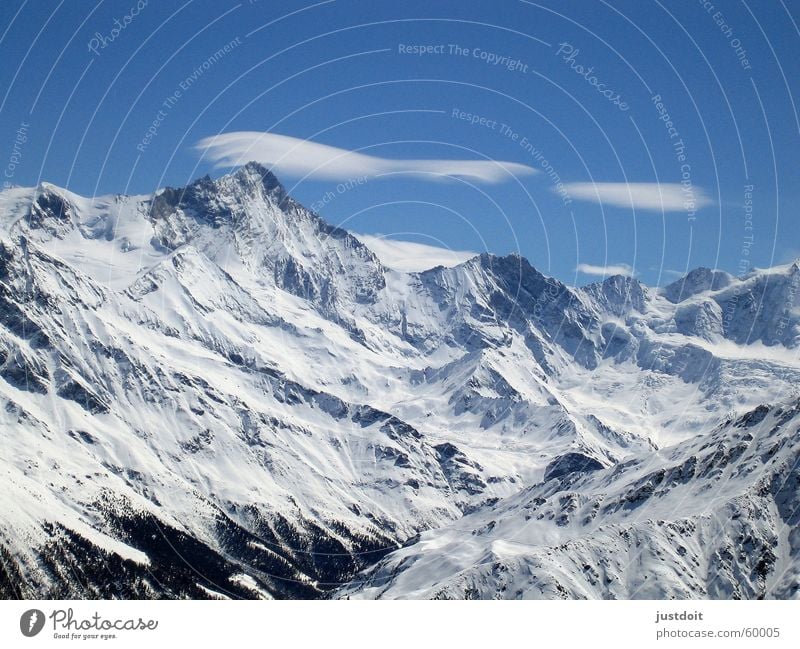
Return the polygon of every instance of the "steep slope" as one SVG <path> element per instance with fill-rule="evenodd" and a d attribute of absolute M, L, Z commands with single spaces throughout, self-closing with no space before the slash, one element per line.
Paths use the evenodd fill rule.
<path fill-rule="evenodd" d="M 219 335 L 227 323 L 202 319 L 202 309 L 218 300 L 250 316 L 257 326 L 270 326 L 270 320 L 233 291 L 230 282 L 215 296 L 207 272 L 202 303 L 192 297 L 190 282 L 195 282 L 198 258 L 186 251 L 147 276 L 160 276 L 178 306 L 171 323 L 124 295 L 110 294 L 89 279 L 27 244 L 16 250 L 5 240 L 0 248 L 0 277 L 3 283 L 4 345 L 3 372 L 5 489 L 9 501 L 3 512 L 3 544 L 21 557 L 26 581 L 37 587 L 67 588 L 58 578 L 63 566 L 42 571 L 37 556 L 51 543 L 54 526 L 87 541 L 149 564 L 152 547 L 142 529 L 163 527 L 188 536 L 197 547 L 191 554 L 216 553 L 276 595 L 293 593 L 293 582 L 308 583 L 306 595 L 318 589 L 312 582 L 340 580 L 358 565 L 361 552 L 380 552 L 422 527 L 439 524 L 460 514 L 447 498 L 449 487 L 437 454 L 412 427 L 381 411 L 299 385 L 256 358 L 245 358 L 236 351 L 237 338 Z M 261 549 L 255 568 L 240 558 L 251 542 Z M 73 582 L 64 593 L 83 595 L 82 584 Z M 196 584 L 181 584 L 179 592 L 197 595 Z M 224 593 L 230 584 L 205 585 Z M 64 542 L 59 551 L 70 552 L 74 544 Z M 147 582 L 147 589 L 160 593 L 158 585 Z M 129 523 L 142 518 L 148 526 Z"/>

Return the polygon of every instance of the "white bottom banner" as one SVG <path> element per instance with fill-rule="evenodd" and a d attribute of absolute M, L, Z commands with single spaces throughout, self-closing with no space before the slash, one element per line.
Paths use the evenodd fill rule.
<path fill-rule="evenodd" d="M 615 647 L 707 646 L 726 647 L 798 647 L 800 602 L 640 601 L 622 602 L 592 601 L 486 601 L 427 602 L 421 601 L 366 602 L 350 601 L 247 601 L 225 602 L 181 601 L 0 601 L 0 647 L 99 646 L 148 648 L 226 646 L 358 648 L 468 647 L 543 646 L 553 642 L 563 647 L 586 646 Z"/>

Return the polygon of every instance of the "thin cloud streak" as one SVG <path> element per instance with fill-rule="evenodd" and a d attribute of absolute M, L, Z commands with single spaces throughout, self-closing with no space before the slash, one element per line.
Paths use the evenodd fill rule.
<path fill-rule="evenodd" d="M 564 188 L 569 195 L 576 199 L 619 207 L 662 212 L 673 212 L 690 211 L 714 204 L 701 187 L 692 186 L 687 190 L 679 183 L 656 183 L 576 182 L 564 184 Z"/>
<path fill-rule="evenodd" d="M 524 164 L 504 161 L 451 159 L 392 159 L 369 155 L 276 133 L 251 131 L 225 133 L 200 140 L 194 147 L 219 168 L 227 168 L 240 166 L 250 161 L 257 161 L 269 167 L 277 174 L 297 178 L 307 178 L 315 180 L 343 181 L 359 177 L 374 177 L 382 174 L 397 173 L 410 174 L 422 179 L 432 181 L 455 177 L 477 183 L 495 184 L 512 180 L 514 176 L 528 176 L 539 172 Z"/>
<path fill-rule="evenodd" d="M 632 277 L 634 274 L 633 268 L 627 264 L 597 265 L 583 263 L 579 263 L 575 269 L 576 271 L 587 275 L 609 277 L 609 276 L 620 275 L 628 277 Z"/>
<path fill-rule="evenodd" d="M 413 242 L 390 239 L 378 236 L 355 233 L 352 234 L 373 251 L 384 266 L 396 270 L 406 272 L 420 272 L 438 266 L 452 267 L 464 262 L 478 255 L 476 252 L 453 250 L 430 245 Z"/>

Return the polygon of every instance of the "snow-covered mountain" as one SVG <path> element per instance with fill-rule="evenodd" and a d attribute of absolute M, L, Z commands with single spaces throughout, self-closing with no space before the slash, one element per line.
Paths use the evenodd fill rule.
<path fill-rule="evenodd" d="M 756 409 L 690 441 L 605 468 L 577 453 L 569 457 L 570 463 L 554 460 L 552 473 L 542 482 L 444 527 L 423 533 L 414 543 L 389 555 L 376 568 L 356 578 L 340 595 L 373 598 L 647 598 L 797 598 L 800 587 L 797 558 L 800 551 L 800 453 L 798 439 L 800 400 L 788 406 Z"/>
<path fill-rule="evenodd" d="M 327 223 L 292 199 L 269 171 L 252 162 L 232 174 L 145 196 L 81 197 L 49 184 L 0 193 L 0 462 L 5 502 L 0 514 L 0 593 L 6 596 L 137 597 L 503 596 L 578 597 L 798 596 L 797 483 L 800 319 L 797 264 L 757 271 L 741 278 L 701 268 L 662 290 L 620 276 L 577 289 L 545 276 L 519 256 L 481 255 L 452 267 L 409 273 L 388 269 L 360 239 Z"/>

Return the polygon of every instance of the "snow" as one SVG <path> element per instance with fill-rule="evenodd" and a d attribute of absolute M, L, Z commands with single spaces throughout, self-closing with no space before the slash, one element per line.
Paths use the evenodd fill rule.
<path fill-rule="evenodd" d="M 255 579 L 249 575 L 242 573 L 243 574 L 238 574 L 231 577 L 231 582 L 241 585 L 257 594 L 261 599 L 274 599 L 269 593 L 259 586 Z"/>
<path fill-rule="evenodd" d="M 352 598 L 509 597 L 521 598 L 564 597 L 572 598 L 765 597 L 797 596 L 798 544 L 790 535 L 790 520 L 778 511 L 774 494 L 761 488 L 765 484 L 796 484 L 800 474 L 796 459 L 800 440 L 786 438 L 785 429 L 795 430 L 800 422 L 798 403 L 785 415 L 785 409 L 775 408 L 759 423 L 730 422 L 710 434 L 631 462 L 626 472 L 612 468 L 583 475 L 575 474 L 542 483 L 442 528 L 425 532 L 418 542 L 389 555 L 378 566 L 357 577 L 339 593 Z M 767 448 L 774 454 L 768 464 L 761 459 Z"/>
<path fill-rule="evenodd" d="M 691 290 L 651 289 L 626 276 L 575 289 L 545 277 L 520 258 L 485 255 L 413 272 L 398 271 L 377 246 L 331 227 L 287 196 L 280 184 L 256 164 L 234 173 L 150 196 L 83 198 L 49 184 L 0 192 L 0 424 L 5 449 L 0 468 L 10 505 L 0 512 L 0 541 L 26 566 L 33 582 L 46 589 L 48 577 L 35 570 L 36 555 L 49 539 L 45 524 L 56 522 L 100 547 L 143 565 L 154 559 L 113 527 L 106 508 L 149 515 L 216 552 L 223 551 L 219 515 L 251 535 L 242 546 L 289 569 L 294 582 L 319 587 L 340 574 L 313 550 L 318 543 L 352 559 L 350 577 L 380 549 L 395 549 L 419 533 L 421 540 L 391 553 L 370 580 L 402 564 L 397 577 L 360 595 L 409 597 L 477 593 L 529 596 L 728 596 L 733 585 L 704 583 L 697 575 L 667 577 L 655 557 L 676 553 L 676 541 L 658 529 L 678 511 L 698 527 L 690 554 L 707 567 L 706 537 L 721 532 L 706 514 L 729 515 L 730 498 L 702 491 L 704 482 L 674 486 L 664 504 L 648 499 L 634 525 L 624 511 L 610 513 L 604 525 L 525 521 L 534 492 L 555 498 L 541 483 L 548 463 L 568 453 L 581 453 L 607 467 L 574 486 L 579 511 L 595 497 L 618 498 L 649 467 L 675 463 L 670 454 L 693 453 L 731 419 L 766 403 L 792 404 L 800 383 L 800 333 L 796 265 L 759 270 L 739 279 L 699 271 L 683 282 Z M 253 596 L 284 595 L 279 581 L 254 569 L 230 574 L 229 582 Z M 775 565 L 794 575 L 798 557 L 778 519 L 777 504 L 760 503 L 769 510 L 779 549 Z M 772 573 L 762 582 L 747 582 L 742 592 L 790 593 L 792 580 Z M 582 561 L 613 565 L 613 583 L 586 583 Z M 645 558 L 613 540 L 621 528 L 653 552 Z M 624 565 L 641 560 L 638 570 L 669 584 L 657 591 Z M 497 562 L 509 567 L 506 583 L 489 573 Z M 555 576 L 534 589 L 531 580 L 550 572 Z M 345 591 L 356 596 L 361 575 Z M 739 490 L 751 499 L 752 481 Z"/>

